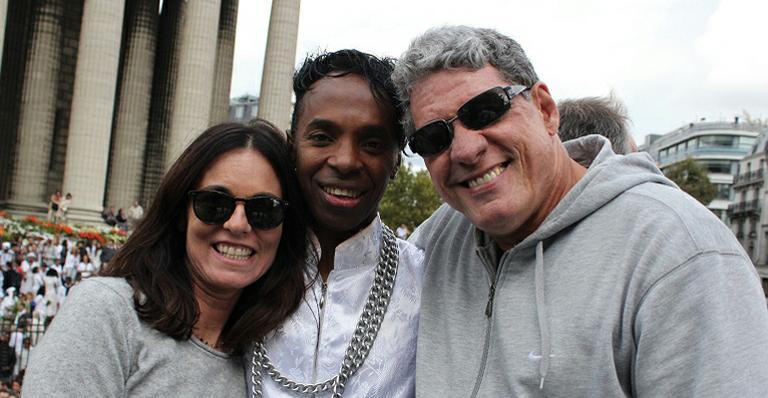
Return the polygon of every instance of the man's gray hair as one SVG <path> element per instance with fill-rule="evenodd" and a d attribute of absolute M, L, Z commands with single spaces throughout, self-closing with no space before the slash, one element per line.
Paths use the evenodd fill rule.
<path fill-rule="evenodd" d="M 463 26 L 444 26 L 431 29 L 413 40 L 407 50 L 401 57 L 392 75 L 392 79 L 398 91 L 404 111 L 402 123 L 407 137 L 414 132 L 414 126 L 410 106 L 410 94 L 415 84 L 427 74 L 444 69 L 463 69 L 478 70 L 487 65 L 495 66 L 501 73 L 502 77 L 511 84 L 519 84 L 531 87 L 539 80 L 533 67 L 522 48 L 516 41 L 493 30 Z"/>
<path fill-rule="evenodd" d="M 566 141 L 591 134 L 598 134 L 608 138 L 615 153 L 620 154 L 627 154 L 633 151 L 632 144 L 633 140 L 629 136 L 627 124 L 628 120 L 625 107 L 616 97 L 588 97 L 577 99 L 569 99 L 559 102 L 558 107 L 560 115 L 560 123 L 559 134 L 562 141 Z"/>

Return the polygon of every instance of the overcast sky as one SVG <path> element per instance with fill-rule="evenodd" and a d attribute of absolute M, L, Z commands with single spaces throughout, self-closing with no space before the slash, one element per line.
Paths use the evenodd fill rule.
<path fill-rule="evenodd" d="M 542 81 L 546 82 L 555 99 L 608 95 L 611 91 L 626 104 L 636 141 L 641 144 L 646 134 L 662 134 L 703 117 L 709 120 L 729 120 L 745 111 L 758 118 L 768 118 L 768 0 L 593 0 L 561 1 L 473 0 L 465 2 L 414 0 L 365 1 L 357 0 L 303 0 L 301 9 L 296 62 L 300 62 L 308 52 L 355 48 L 378 55 L 399 56 L 407 47 L 412 38 L 432 26 L 456 24 L 493 28 L 517 40 L 523 46 Z M 231 96 L 259 93 L 271 2 L 262 0 L 240 0 Z"/>

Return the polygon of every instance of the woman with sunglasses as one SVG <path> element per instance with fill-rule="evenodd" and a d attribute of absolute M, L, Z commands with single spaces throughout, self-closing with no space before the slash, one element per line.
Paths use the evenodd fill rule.
<path fill-rule="evenodd" d="M 31 357 L 24 385 L 24 396 L 245 396 L 241 353 L 251 341 L 260 339 L 298 308 L 304 290 L 303 269 L 307 243 L 303 209 L 285 143 L 276 128 L 264 120 L 247 127 L 239 124 L 222 124 L 207 129 L 187 148 L 165 176 L 145 217 L 104 271 L 75 287 Z"/>

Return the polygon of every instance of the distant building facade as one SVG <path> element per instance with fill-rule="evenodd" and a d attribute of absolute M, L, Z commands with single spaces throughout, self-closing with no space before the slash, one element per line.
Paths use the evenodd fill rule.
<path fill-rule="evenodd" d="M 762 134 L 753 149 L 752 153 L 740 161 L 737 170 L 733 185 L 734 199 L 727 209 L 731 229 L 757 268 L 763 282 L 764 291 L 768 292 L 768 212 L 761 211 L 768 207 L 765 182 L 766 174 L 766 151 L 768 147 L 768 134 Z"/>
<path fill-rule="evenodd" d="M 708 208 L 724 221 L 728 220 L 728 207 L 734 200 L 733 190 L 734 178 L 738 174 L 739 162 L 747 156 L 753 153 L 753 148 L 761 135 L 765 133 L 765 126 L 740 122 L 738 117 L 731 122 L 703 122 L 692 123 L 660 136 L 655 136 L 640 148 L 647 151 L 657 162 L 660 169 L 664 170 L 668 167 L 689 157 L 707 169 L 710 181 L 714 184 L 717 190 L 715 198 L 708 204 Z"/>
<path fill-rule="evenodd" d="M 229 121 L 245 123 L 258 116 L 258 111 L 259 97 L 247 94 L 242 96 L 231 99 L 229 103 Z"/>

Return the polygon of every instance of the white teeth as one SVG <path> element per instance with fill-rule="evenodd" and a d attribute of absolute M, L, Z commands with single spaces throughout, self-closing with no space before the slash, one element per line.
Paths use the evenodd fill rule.
<path fill-rule="evenodd" d="M 468 187 L 473 188 L 491 181 L 499 175 L 505 170 L 506 166 L 499 165 L 482 176 L 478 178 L 472 180 L 468 182 Z"/>
<path fill-rule="evenodd" d="M 332 187 L 323 187 L 324 191 L 332 195 L 337 196 L 353 198 L 360 196 L 360 192 L 354 191 L 347 189 L 338 188 Z"/>
<path fill-rule="evenodd" d="M 252 255 L 253 251 L 252 249 L 244 247 L 239 247 L 222 244 L 221 243 L 216 245 L 216 250 L 223 255 L 228 258 L 236 260 L 242 260 L 246 259 Z"/>

